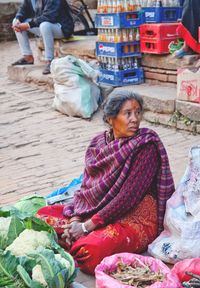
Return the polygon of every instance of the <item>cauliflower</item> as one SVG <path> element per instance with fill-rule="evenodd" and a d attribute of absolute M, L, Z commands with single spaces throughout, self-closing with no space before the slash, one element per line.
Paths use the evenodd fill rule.
<path fill-rule="evenodd" d="M 42 270 L 41 265 L 36 264 L 38 265 L 34 266 L 33 270 L 32 271 L 32 280 L 39 282 L 39 283 L 45 287 L 49 286 L 48 285 L 44 277 Z M 55 260 L 59 261 L 61 264 L 62 265 L 67 268 L 70 269 L 70 263 L 64 258 L 59 254 L 55 254 Z"/>
<path fill-rule="evenodd" d="M 0 236 L 3 237 L 7 237 L 8 232 L 11 220 L 11 217 L 0 217 Z"/>
<path fill-rule="evenodd" d="M 70 269 L 70 265 L 69 261 L 64 258 L 59 254 L 55 254 L 55 259 L 61 263 L 61 265 L 62 265 L 67 268 Z"/>
<path fill-rule="evenodd" d="M 38 265 L 34 266 L 34 267 L 32 271 L 32 280 L 37 281 L 42 285 L 45 287 L 47 287 L 48 286 L 46 281 L 45 280 L 42 270 L 41 265 Z"/>
<path fill-rule="evenodd" d="M 41 246 L 44 247 L 49 247 L 52 245 L 48 236 L 48 232 L 44 231 L 39 232 L 31 229 L 26 229 L 13 241 L 14 242 L 5 249 L 8 250 L 14 255 L 17 256 L 21 256 L 29 254 L 34 252 L 37 248 Z"/>

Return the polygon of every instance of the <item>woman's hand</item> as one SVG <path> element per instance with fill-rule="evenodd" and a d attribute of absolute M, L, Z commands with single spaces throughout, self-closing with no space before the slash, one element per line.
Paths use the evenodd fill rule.
<path fill-rule="evenodd" d="M 63 238 L 67 237 L 69 239 L 72 241 L 78 240 L 80 237 L 84 235 L 84 232 L 82 228 L 82 223 L 78 222 L 73 222 L 69 224 L 68 224 L 62 227 L 65 229 L 63 234 L 62 237 Z"/>
<path fill-rule="evenodd" d="M 93 231 L 96 227 L 96 226 L 90 219 L 83 223 L 75 221 L 69 224 L 63 226 L 61 227 L 65 229 L 63 235 L 62 233 L 62 238 L 66 238 L 67 240 L 72 242 L 77 240 L 81 237 L 85 235 L 85 230 L 89 233 Z M 83 231 L 83 224 L 85 229 Z"/>
<path fill-rule="evenodd" d="M 69 231 L 69 229 L 65 226 L 69 226 L 67 225 L 63 225 L 62 228 L 64 228 L 64 231 L 62 235 L 61 234 L 61 238 L 64 238 L 66 243 L 70 248 L 72 244 L 72 242 L 71 237 Z"/>

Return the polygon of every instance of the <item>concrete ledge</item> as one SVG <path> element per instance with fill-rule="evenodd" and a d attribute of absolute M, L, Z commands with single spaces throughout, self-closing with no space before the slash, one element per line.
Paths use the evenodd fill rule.
<path fill-rule="evenodd" d="M 190 55 L 186 56 L 182 59 L 176 59 L 171 55 L 161 55 L 147 54 L 143 54 L 142 57 L 142 66 L 150 67 L 155 68 L 160 68 L 168 70 L 172 70 L 176 71 L 177 69 L 178 68 L 193 65 L 200 57 L 200 56 L 196 54 L 194 55 Z"/>
<path fill-rule="evenodd" d="M 95 51 L 96 47 L 97 36 L 74 36 L 68 40 L 63 39 L 57 40 L 54 41 L 54 45 L 55 57 L 62 57 L 68 55 L 73 55 L 83 59 L 96 59 Z M 38 53 L 38 59 L 41 61 L 45 60 L 44 59 L 44 47 L 42 39 L 38 39 L 36 44 Z"/>
<path fill-rule="evenodd" d="M 147 110 L 157 113 L 166 114 L 170 114 L 174 113 L 175 109 L 176 88 L 170 87 L 166 87 L 159 85 L 140 84 L 142 85 L 133 85 L 125 87 L 116 88 L 116 89 L 120 89 L 125 90 L 123 89 L 131 90 L 141 95 L 144 101 L 144 109 Z"/>
<path fill-rule="evenodd" d="M 176 124 L 171 122 L 171 120 L 172 114 L 161 114 L 149 111 L 145 111 L 144 114 L 144 120 L 145 120 L 151 123 L 158 124 L 162 124 L 166 126 L 170 126 L 175 128 L 176 126 Z"/>
<path fill-rule="evenodd" d="M 20 66 L 8 66 L 8 71 L 7 69 L 8 74 L 8 78 L 15 81 L 23 82 L 35 85 L 50 91 L 53 91 L 53 80 L 51 74 L 47 75 L 43 75 L 42 72 L 44 68 L 44 65 L 24 65 Z"/>
<path fill-rule="evenodd" d="M 176 100 L 176 110 L 180 112 L 183 115 L 187 117 L 193 121 L 199 121 L 200 123 L 200 103 L 195 103 L 186 101 Z"/>

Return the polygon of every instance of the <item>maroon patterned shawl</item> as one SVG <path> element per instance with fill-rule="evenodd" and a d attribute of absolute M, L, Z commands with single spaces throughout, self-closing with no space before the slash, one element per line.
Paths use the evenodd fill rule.
<path fill-rule="evenodd" d="M 120 193 L 120 189 L 128 174 L 131 160 L 145 144 L 152 142 L 156 145 L 160 158 L 160 169 L 156 181 L 158 204 L 158 215 L 159 233 L 163 228 L 163 220 L 166 206 L 166 202 L 170 197 L 174 191 L 174 184 L 169 165 L 168 157 L 165 149 L 158 135 L 152 130 L 145 128 L 139 130 L 137 135 L 133 137 L 117 139 L 109 142 L 107 136 L 109 132 L 105 132 L 98 135 L 92 140 L 86 152 L 85 161 L 85 167 L 82 184 L 80 190 L 76 191 L 72 202 L 66 205 L 64 209 L 64 216 L 71 217 L 77 215 L 85 217 L 94 215 L 109 203 L 109 201 L 119 193 Z"/>

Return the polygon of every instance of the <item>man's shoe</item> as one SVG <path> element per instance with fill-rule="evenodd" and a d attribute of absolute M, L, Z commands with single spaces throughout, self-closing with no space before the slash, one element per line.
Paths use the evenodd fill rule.
<path fill-rule="evenodd" d="M 12 62 L 12 66 L 21 65 L 30 65 L 34 64 L 34 61 L 29 61 L 31 62 L 28 61 L 24 58 L 20 58 L 20 59 L 13 63 Z"/>
<path fill-rule="evenodd" d="M 46 64 L 46 65 L 42 73 L 44 75 L 50 74 L 51 73 L 50 68 L 51 63 L 50 63 Z"/>

